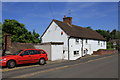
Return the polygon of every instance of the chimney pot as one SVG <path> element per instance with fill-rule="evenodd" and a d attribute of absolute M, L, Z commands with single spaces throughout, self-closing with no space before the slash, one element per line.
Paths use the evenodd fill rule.
<path fill-rule="evenodd" d="M 66 15 L 64 15 L 64 18 L 66 18 Z"/>
<path fill-rule="evenodd" d="M 64 16 L 63 21 L 64 22 L 69 24 L 72 25 L 72 17 L 68 17 Z"/>

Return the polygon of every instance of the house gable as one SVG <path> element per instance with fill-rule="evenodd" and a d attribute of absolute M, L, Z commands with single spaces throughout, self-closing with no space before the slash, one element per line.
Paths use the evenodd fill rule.
<path fill-rule="evenodd" d="M 47 42 L 65 42 L 66 41 L 68 36 L 67 35 L 54 21 L 55 20 L 53 20 L 45 31 L 41 37 L 42 41 L 42 43 Z"/>

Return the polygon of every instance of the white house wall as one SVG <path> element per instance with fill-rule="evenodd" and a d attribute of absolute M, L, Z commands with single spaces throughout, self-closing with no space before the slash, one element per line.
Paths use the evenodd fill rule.
<path fill-rule="evenodd" d="M 67 43 L 66 45 L 67 41 L 68 38 L 66 37 L 68 37 L 64 31 L 54 22 L 52 22 L 52 23 L 46 32 L 42 37 L 42 43 L 49 42 L 64 42 L 64 47 L 67 47 Z M 61 35 L 61 32 L 63 32 L 63 35 Z"/>
<path fill-rule="evenodd" d="M 52 22 L 50 26 L 42 37 L 42 43 L 49 42 L 64 42 L 63 48 L 61 49 L 63 49 L 61 53 L 62 54 L 64 59 L 68 59 L 68 37 L 69 37 L 58 25 L 54 22 Z M 79 39 L 79 43 L 77 44 L 76 45 L 75 38 L 70 38 L 69 43 L 69 54 L 70 60 L 75 60 L 80 57 L 84 56 L 86 54 L 82 54 L 81 47 L 82 49 L 82 42 L 81 44 L 82 39 Z M 92 51 L 97 51 L 99 49 L 106 49 L 106 41 L 100 41 L 99 46 L 98 44 L 98 40 L 87 39 L 87 43 L 88 42 L 86 45 L 86 39 L 83 39 L 83 50 L 88 49 L 88 50 L 87 54 L 91 54 L 90 55 L 94 52 Z M 54 56 L 52 58 L 55 57 L 56 60 L 57 58 L 55 54 L 55 56 L 53 55 L 56 51 L 57 52 L 60 50 L 57 51 L 57 49 L 53 46 L 52 50 L 54 47 L 55 49 L 51 51 L 55 51 L 52 55 Z M 74 52 L 75 51 L 79 51 L 79 55 L 74 55 L 73 51 Z M 61 35 L 61 32 L 63 32 L 63 35 Z M 60 53 L 58 57 L 60 56 L 61 59 L 61 57 Z"/>
<path fill-rule="evenodd" d="M 60 60 L 63 59 L 63 53 L 62 55 L 63 51 L 63 45 L 51 45 L 51 52 L 52 50 L 51 55 L 51 59 L 52 61 L 56 60 Z"/>
<path fill-rule="evenodd" d="M 64 55 L 64 59 L 68 59 L 68 36 L 58 25 L 54 22 L 52 22 L 52 23 L 45 33 L 42 37 L 42 43 L 49 42 L 64 42 L 63 50 L 62 51 L 64 50 L 64 54 L 63 57 Z M 63 35 L 61 35 L 61 32 L 63 32 Z M 63 52 L 61 53 L 62 55 L 63 53 Z"/>
<path fill-rule="evenodd" d="M 82 54 L 81 51 L 82 44 L 81 44 L 79 39 L 79 43 L 76 43 L 74 38 L 70 38 L 69 43 L 69 54 L 70 60 L 75 60 L 83 56 L 80 54 Z M 74 55 L 74 51 L 79 51 L 79 54 L 78 55 Z"/>
<path fill-rule="evenodd" d="M 89 49 L 90 47 L 90 51 L 89 54 L 92 54 L 94 52 L 92 51 L 97 51 L 99 49 L 106 49 L 106 41 L 99 41 L 99 45 L 98 42 L 98 40 L 89 40 L 88 45 L 90 45 Z M 86 46 L 86 45 L 85 44 L 85 46 Z"/>
<path fill-rule="evenodd" d="M 79 43 L 76 43 L 76 39 L 75 38 L 71 38 L 69 41 L 69 52 L 70 60 L 76 60 L 76 59 L 81 57 L 85 55 L 84 50 L 88 49 L 87 50 L 89 51 L 86 53 L 90 55 L 93 54 L 93 51 L 97 51 L 99 49 L 106 49 L 106 41 L 100 41 L 99 46 L 98 44 L 98 40 L 95 40 L 87 39 L 87 45 L 86 43 L 86 39 L 83 39 L 83 53 L 82 50 L 82 39 L 79 39 Z M 74 51 L 79 51 L 79 54 L 78 55 L 74 55 Z"/>

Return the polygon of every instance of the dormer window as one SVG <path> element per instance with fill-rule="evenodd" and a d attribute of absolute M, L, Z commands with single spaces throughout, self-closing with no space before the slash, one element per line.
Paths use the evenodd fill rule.
<path fill-rule="evenodd" d="M 76 44 L 78 44 L 79 43 L 79 39 L 75 39 Z"/>
<path fill-rule="evenodd" d="M 98 39 L 98 45 L 100 45 L 100 41 Z"/>
<path fill-rule="evenodd" d="M 79 43 L 79 39 L 76 39 L 76 43 Z"/>

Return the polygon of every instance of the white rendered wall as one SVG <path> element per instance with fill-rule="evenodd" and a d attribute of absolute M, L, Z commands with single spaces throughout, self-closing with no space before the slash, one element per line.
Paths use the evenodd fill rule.
<path fill-rule="evenodd" d="M 94 53 L 93 52 L 93 51 L 97 51 L 99 49 L 106 49 L 106 41 L 99 41 L 100 43 L 98 45 L 98 40 L 89 40 L 89 43 L 88 43 L 91 47 L 90 46 L 91 49 L 89 53 L 90 54 Z"/>
<path fill-rule="evenodd" d="M 60 60 L 63 59 L 63 45 L 51 45 L 51 59 L 52 61 L 56 60 Z"/>
<path fill-rule="evenodd" d="M 52 22 L 52 23 L 46 32 L 42 37 L 42 43 L 49 42 L 64 42 L 63 48 L 64 52 L 65 53 L 61 52 L 62 56 L 63 54 L 64 59 L 68 59 L 68 35 L 54 22 Z M 80 57 L 82 57 L 82 54 L 84 57 L 84 53 L 83 55 L 81 51 L 82 46 L 81 39 L 79 39 L 79 44 L 76 44 L 75 39 L 76 38 L 71 38 L 69 44 L 69 52 L 70 60 L 75 60 Z M 91 55 L 93 52 L 93 51 L 97 51 L 99 49 L 106 49 L 106 41 L 104 45 L 104 41 L 100 41 L 100 45 L 98 45 L 98 40 L 94 40 L 88 39 L 87 40 L 88 43 L 86 45 L 86 39 L 83 39 L 83 49 L 84 51 L 87 47 L 88 51 L 88 53 L 86 53 Z M 73 53 L 73 51 L 78 51 L 79 49 L 79 55 L 76 55 L 76 57 Z M 63 32 L 63 35 L 61 35 L 61 32 Z"/>
<path fill-rule="evenodd" d="M 82 57 L 81 47 L 82 47 L 81 41 L 79 39 L 79 43 L 76 43 L 75 39 L 74 38 L 70 38 L 69 43 L 69 52 L 70 60 L 75 60 L 81 57 Z M 78 55 L 74 55 L 74 51 L 79 51 L 79 54 Z"/>
<path fill-rule="evenodd" d="M 46 32 L 42 37 L 42 43 L 49 42 L 64 42 L 63 50 L 65 51 L 63 57 L 64 55 L 64 59 L 68 59 L 68 37 L 66 33 L 54 22 L 52 22 L 52 23 Z M 61 32 L 63 32 L 63 35 L 61 35 Z M 60 53 L 63 54 L 63 53 L 64 52 Z"/>
<path fill-rule="evenodd" d="M 54 22 L 52 22 L 52 23 L 46 32 L 42 37 L 42 43 L 49 42 L 64 42 L 64 46 L 67 46 L 66 42 L 67 44 L 67 37 L 68 37 L 64 31 Z M 61 35 L 61 32 L 63 32 L 63 35 Z"/>
<path fill-rule="evenodd" d="M 79 39 L 79 43 L 76 43 L 76 39 L 75 38 L 71 38 L 69 44 L 69 50 L 70 60 L 75 60 L 85 55 L 84 52 L 84 50 L 83 52 L 83 54 L 81 50 L 82 48 L 82 39 Z M 88 52 L 86 53 L 90 55 L 93 54 L 93 51 L 97 51 L 99 49 L 106 49 L 106 41 L 100 41 L 99 46 L 98 44 L 98 40 L 95 40 L 87 39 L 87 45 L 86 43 L 86 39 L 83 39 L 83 51 L 84 49 L 85 51 L 87 48 Z M 79 51 L 79 55 L 74 55 L 74 51 Z"/>

